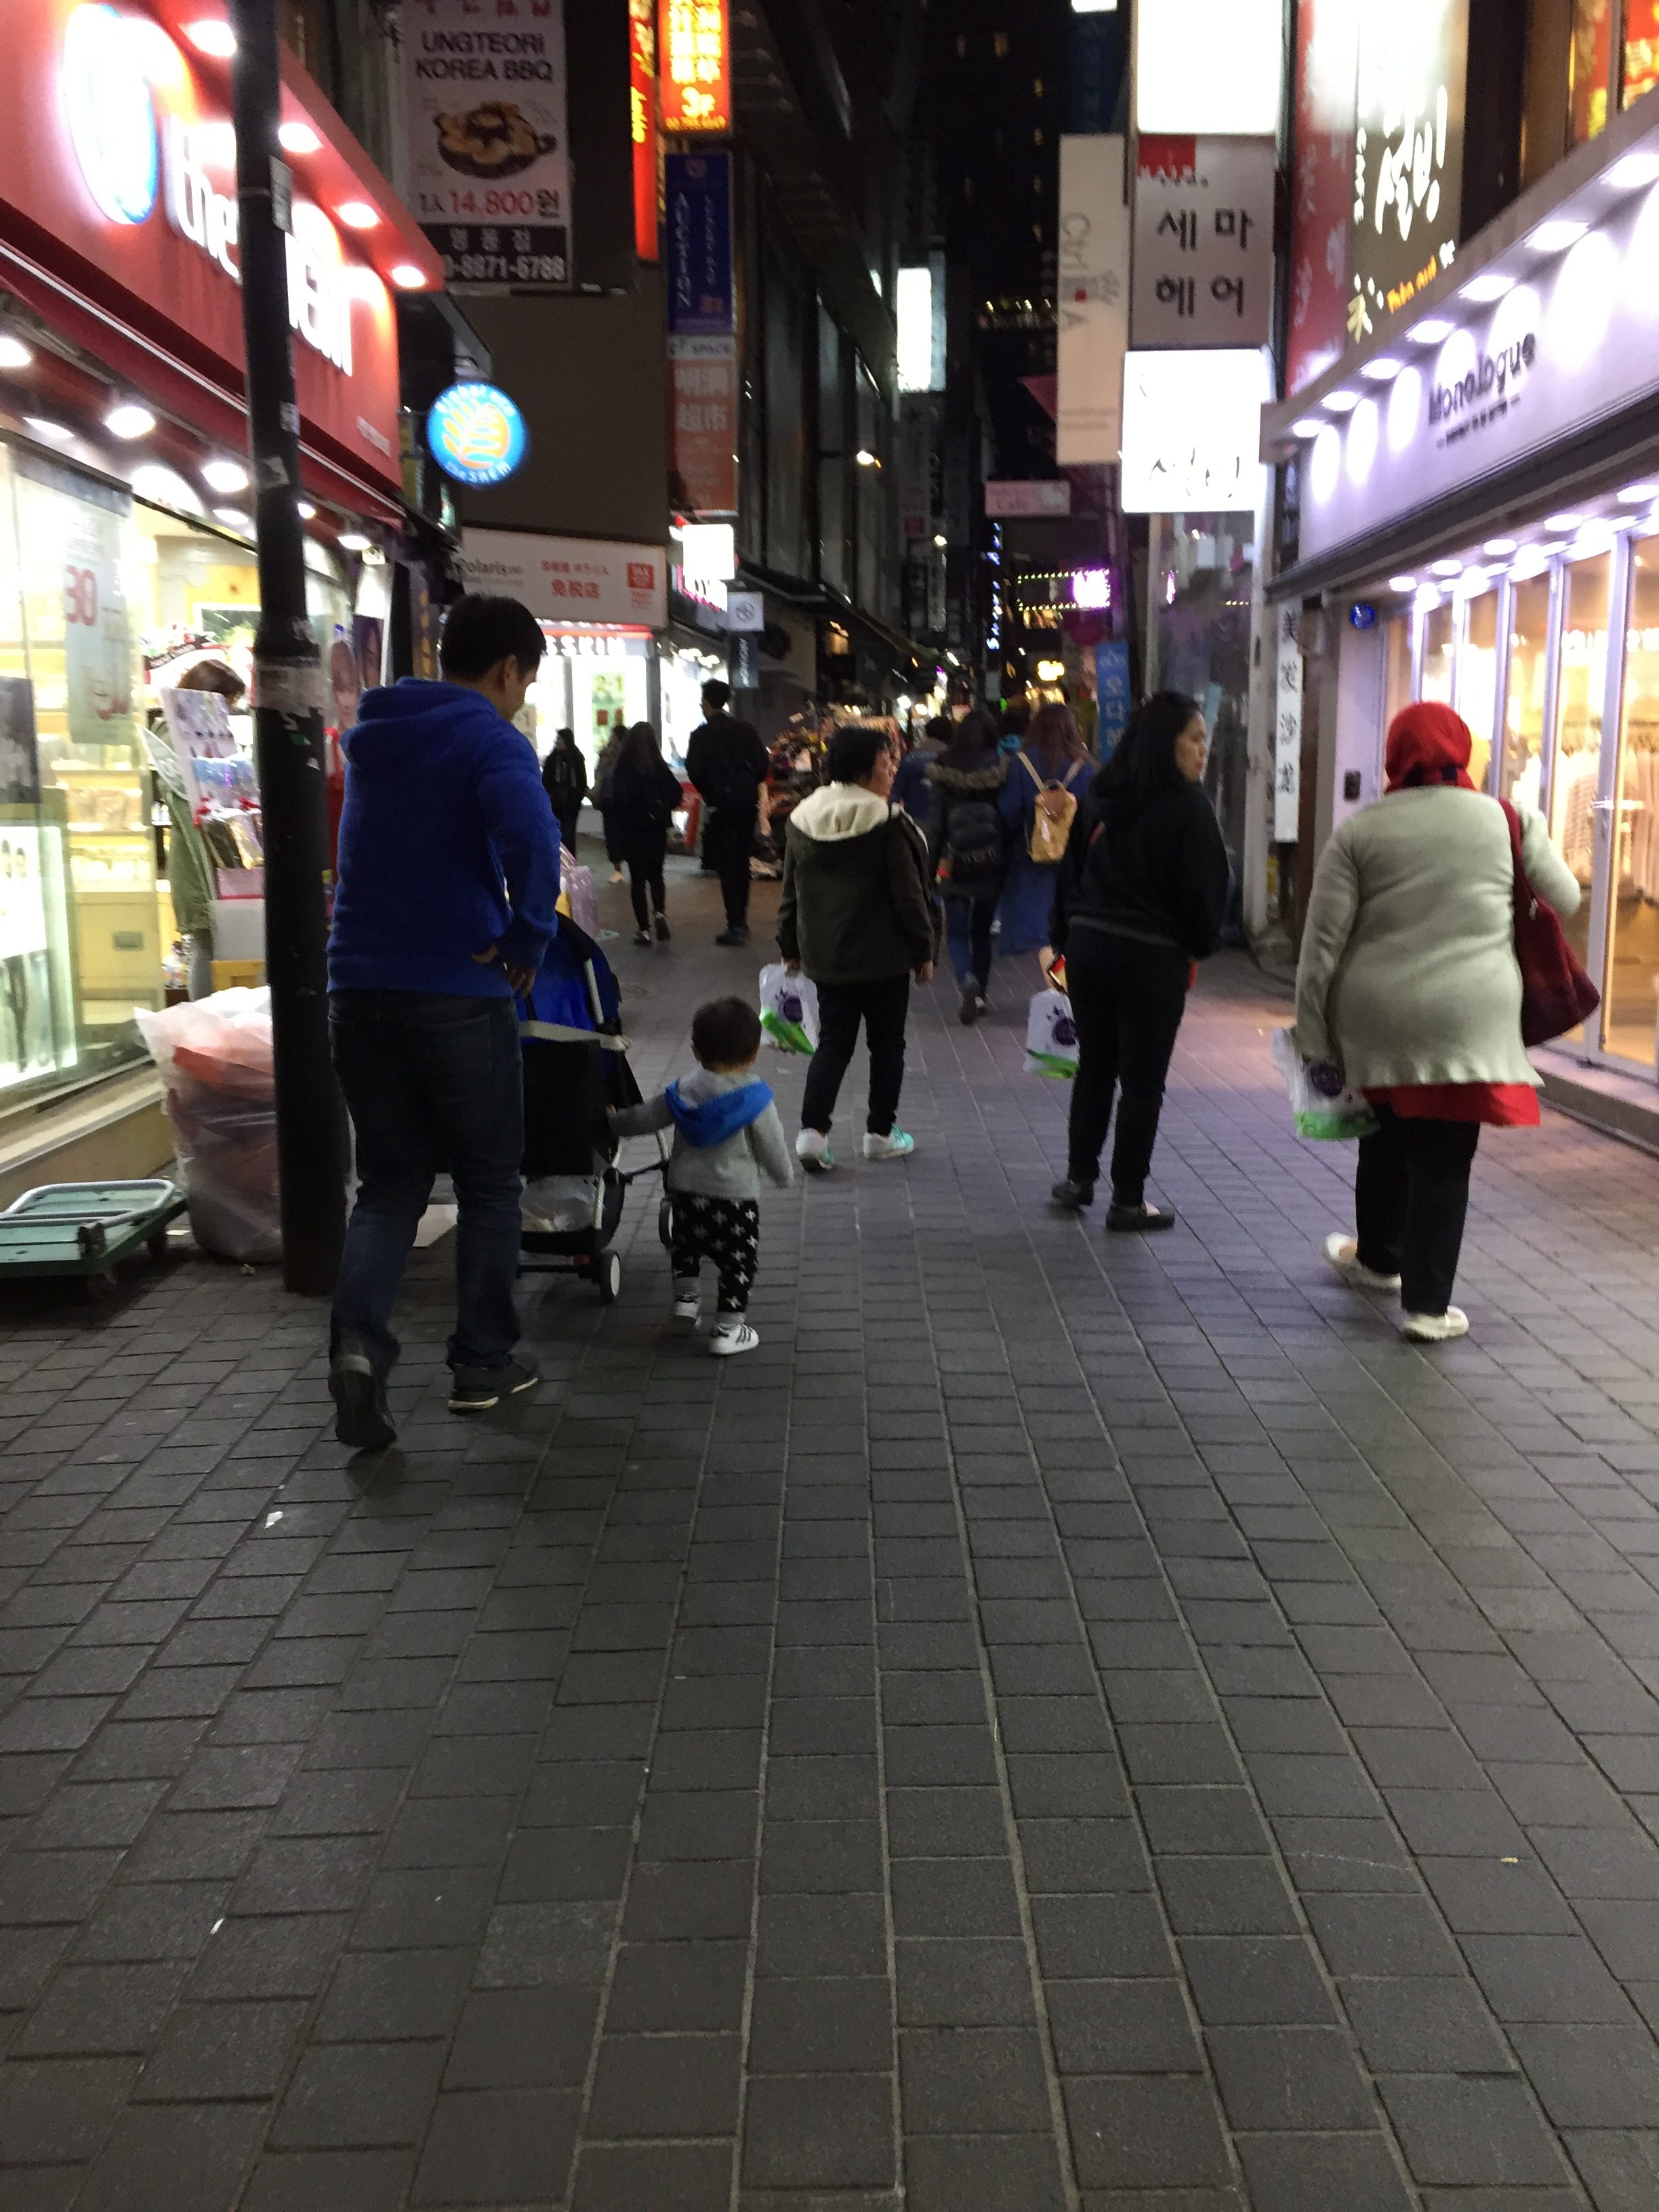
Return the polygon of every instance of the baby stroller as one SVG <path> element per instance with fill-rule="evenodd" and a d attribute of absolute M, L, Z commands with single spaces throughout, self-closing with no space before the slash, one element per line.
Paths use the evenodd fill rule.
<path fill-rule="evenodd" d="M 638 1103 L 641 1096 L 629 1064 L 616 977 L 596 942 L 562 916 L 529 1000 L 520 1001 L 520 1048 L 523 1055 L 526 1134 L 520 1273 L 570 1272 L 595 1285 L 604 1303 L 613 1303 L 620 1291 L 623 1262 L 611 1246 L 629 1182 L 662 1170 L 667 1146 L 659 1139 L 659 1161 L 628 1174 L 615 1166 L 618 1143 L 608 1126 L 607 1109 Z"/>

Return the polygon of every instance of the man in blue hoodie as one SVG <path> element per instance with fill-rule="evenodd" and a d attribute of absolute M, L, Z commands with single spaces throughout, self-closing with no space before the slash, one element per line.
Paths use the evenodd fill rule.
<path fill-rule="evenodd" d="M 560 849 L 532 744 L 513 725 L 541 662 L 544 639 L 529 611 L 512 599 L 466 595 L 451 607 L 439 646 L 441 682 L 410 678 L 367 692 L 342 746 L 348 762 L 330 962 L 331 1054 L 354 1126 L 360 1186 L 347 1232 L 332 1312 L 331 1383 L 341 1443 L 376 1449 L 395 1440 L 384 1385 L 399 1347 L 389 1324 L 404 1267 L 438 1171 L 448 1169 L 458 1200 L 457 1326 L 448 1343 L 453 1412 L 483 1412 L 540 1380 L 533 1366 L 514 1358 L 523 1111 L 515 994 L 529 991 L 556 924 Z"/>

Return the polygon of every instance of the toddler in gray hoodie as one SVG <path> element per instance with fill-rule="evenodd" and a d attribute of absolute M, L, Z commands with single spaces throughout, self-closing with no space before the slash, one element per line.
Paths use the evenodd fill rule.
<path fill-rule="evenodd" d="M 718 1277 L 717 1318 L 709 1349 L 722 1357 L 755 1349 L 761 1339 L 746 1318 L 749 1293 L 757 1271 L 760 1173 L 781 1188 L 793 1182 L 793 1167 L 784 1132 L 769 1087 L 751 1074 L 763 1038 L 758 1014 L 746 1001 L 732 997 L 708 1002 L 697 1010 L 691 1024 L 691 1046 L 699 1066 L 641 1105 L 612 1112 L 611 1125 L 623 1136 L 649 1133 L 672 1126 L 676 1133 L 665 1176 L 671 1205 L 671 1255 L 675 1319 L 696 1324 L 701 1310 L 701 1268 L 705 1259 L 714 1263 Z"/>

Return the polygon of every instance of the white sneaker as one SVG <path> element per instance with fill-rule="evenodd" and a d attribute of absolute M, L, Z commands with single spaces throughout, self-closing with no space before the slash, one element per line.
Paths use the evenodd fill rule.
<path fill-rule="evenodd" d="M 814 1129 L 804 1127 L 799 1132 L 796 1141 L 796 1154 L 806 1172 L 817 1174 L 830 1172 L 836 1164 L 827 1135 Z"/>
<path fill-rule="evenodd" d="M 1401 1287 L 1400 1275 L 1385 1275 L 1359 1265 L 1357 1238 L 1333 1231 L 1325 1239 L 1322 1249 L 1327 1263 L 1354 1287 L 1397 1292 Z"/>
<path fill-rule="evenodd" d="M 695 1285 L 683 1290 L 676 1285 L 672 1316 L 675 1322 L 696 1324 L 701 1315 L 701 1295 L 700 1287 Z"/>
<path fill-rule="evenodd" d="M 1441 1343 L 1461 1338 L 1468 1334 L 1469 1323 L 1466 1312 L 1449 1305 L 1443 1315 L 1405 1314 L 1401 1324 L 1401 1334 L 1408 1340 L 1425 1343 Z"/>
<path fill-rule="evenodd" d="M 718 1323 L 710 1340 L 710 1352 L 715 1357 L 726 1357 L 751 1351 L 758 1346 L 761 1341 L 757 1331 L 744 1320 L 736 1317 Z"/>
<path fill-rule="evenodd" d="M 863 1141 L 864 1156 L 867 1160 L 880 1161 L 908 1157 L 915 1148 L 915 1139 L 896 1125 L 886 1136 L 866 1133 Z"/>

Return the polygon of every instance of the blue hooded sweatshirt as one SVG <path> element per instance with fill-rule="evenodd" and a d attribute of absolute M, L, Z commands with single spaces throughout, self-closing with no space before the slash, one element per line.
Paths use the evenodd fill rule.
<path fill-rule="evenodd" d="M 765 1082 L 757 1079 L 732 1090 L 719 1092 L 695 1102 L 685 1099 L 678 1083 L 670 1084 L 665 1095 L 674 1124 L 689 1144 L 702 1150 L 721 1145 L 755 1122 L 773 1102 L 773 1094 Z"/>
<path fill-rule="evenodd" d="M 481 694 L 461 685 L 406 678 L 362 695 L 357 724 L 341 741 L 348 766 L 338 847 L 338 882 L 330 949 L 330 985 L 334 990 L 381 989 L 486 997 L 511 994 L 501 963 L 481 966 L 471 956 L 495 944 L 507 964 L 537 967 L 557 926 L 559 841 L 532 746 Z"/>

